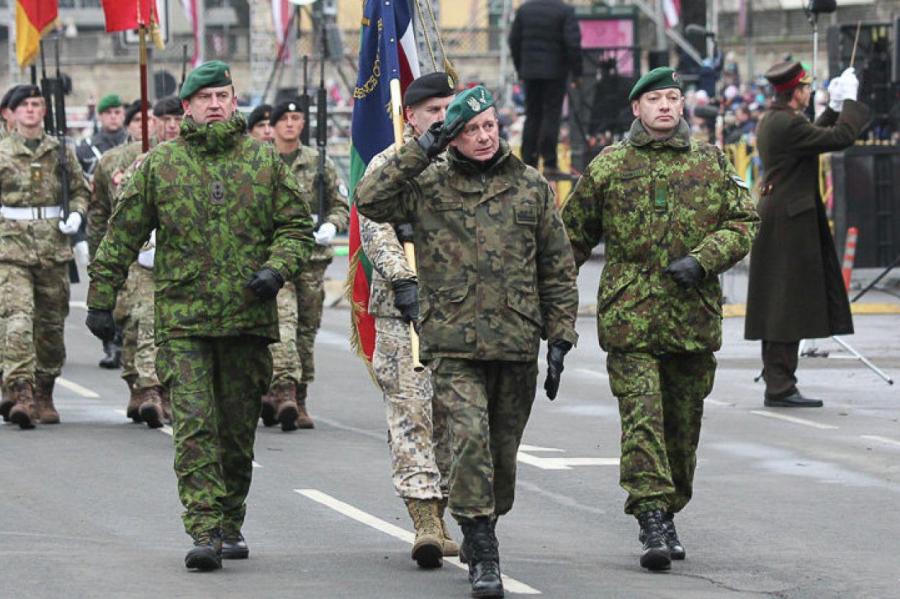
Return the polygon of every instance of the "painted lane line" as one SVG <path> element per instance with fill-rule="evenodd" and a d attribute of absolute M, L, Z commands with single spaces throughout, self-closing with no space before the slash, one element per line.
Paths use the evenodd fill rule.
<path fill-rule="evenodd" d="M 724 402 L 722 401 L 708 398 L 704 401 L 707 403 L 717 406 L 729 407 L 735 405 L 732 403 Z"/>
<path fill-rule="evenodd" d="M 170 425 L 163 425 L 162 427 L 156 430 L 173 438 L 173 431 Z M 114 411 L 124 417 L 127 416 L 127 411 L 119 409 L 115 409 Z M 263 468 L 263 466 L 254 460 L 252 464 L 254 468 Z"/>
<path fill-rule="evenodd" d="M 530 455 L 521 451 L 517 455 L 517 461 L 545 470 L 570 470 L 576 466 L 616 466 L 620 463 L 618 458 L 600 458 L 582 457 L 570 458 L 560 457 L 546 458 Z"/>
<path fill-rule="evenodd" d="M 294 489 L 295 492 L 327 507 L 343 515 L 406 543 L 412 545 L 416 536 L 413 533 L 385 521 L 316 489 Z M 534 595 L 542 594 L 539 590 L 503 574 L 502 577 L 505 590 L 511 593 Z M 455 558 L 446 557 L 442 560 L 468 572 L 468 567 Z"/>
<path fill-rule="evenodd" d="M 824 424 L 805 419 L 762 410 L 751 410 L 751 413 L 757 415 L 781 420 L 793 423 L 807 426 L 823 430 L 836 430 L 840 427 L 832 425 Z"/>
<path fill-rule="evenodd" d="M 865 439 L 879 442 L 896 447 L 900 447 L 900 441 L 899 441 L 885 437 L 874 435 L 861 435 L 861 438 Z"/>
<path fill-rule="evenodd" d="M 69 306 L 72 307 L 84 309 L 86 310 L 87 309 L 87 305 L 85 301 L 74 301 L 74 300 L 69 302 Z"/>
<path fill-rule="evenodd" d="M 57 377 L 56 382 L 61 386 L 87 399 L 96 399 L 100 398 L 100 395 L 93 391 L 74 382 L 62 377 Z"/>
<path fill-rule="evenodd" d="M 546 447 L 529 445 L 525 444 L 520 444 L 519 449 L 520 451 L 537 452 L 558 452 L 563 453 L 566 451 L 562 449 Z"/>

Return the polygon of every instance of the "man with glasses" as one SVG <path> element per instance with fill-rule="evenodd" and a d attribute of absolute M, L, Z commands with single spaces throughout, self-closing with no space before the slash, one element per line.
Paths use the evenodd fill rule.
<path fill-rule="evenodd" d="M 606 243 L 606 264 L 601 276 L 597 306 L 598 332 L 601 347 L 608 352 L 607 365 L 611 389 L 618 400 L 622 428 L 620 483 L 628 494 L 624 510 L 638 518 L 643 546 L 640 564 L 650 570 L 669 569 L 671 559 L 684 559 L 685 551 L 675 531 L 673 517 L 690 501 L 704 399 L 712 391 L 716 362 L 713 354 L 721 345 L 721 290 L 717 276 L 747 255 L 758 220 L 747 188 L 718 148 L 691 139 L 689 126 L 683 117 L 684 103 L 681 80 L 673 69 L 666 67 L 651 70 L 636 83 L 629 96 L 635 120 L 626 139 L 607 148 L 591 162 L 568 200 L 563 216 L 578 266 L 586 262 L 602 236 Z"/>
<path fill-rule="evenodd" d="M 435 400 L 447 414 L 452 446 L 449 507 L 465 534 L 459 557 L 468 563 L 473 597 L 503 597 L 496 532 L 496 519 L 511 510 L 514 498 L 517 450 L 534 401 L 538 371 L 537 360 L 541 337 L 548 339 L 548 376 L 544 386 L 550 400 L 556 397 L 564 356 L 576 341 L 575 321 L 578 303 L 575 262 L 547 180 L 515 157 L 500 136 L 493 96 L 485 87 L 477 86 L 458 95 L 447 108 L 445 122 L 435 122 L 420 136 L 407 142 L 382 165 L 367 173 L 356 190 L 359 213 L 377 222 L 413 222 L 418 272 L 419 325 L 421 329 L 421 360 L 432 365 L 432 382 Z M 446 162 L 435 160 L 449 146 Z"/>

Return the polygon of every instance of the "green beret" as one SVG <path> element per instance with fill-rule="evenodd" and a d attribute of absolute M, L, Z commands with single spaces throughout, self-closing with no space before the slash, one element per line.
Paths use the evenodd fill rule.
<path fill-rule="evenodd" d="M 447 108 L 444 128 L 448 130 L 452 129 L 459 121 L 465 123 L 494 105 L 495 101 L 493 95 L 483 86 L 479 85 L 466 90 L 457 95 Z"/>
<path fill-rule="evenodd" d="M 179 96 L 180 99 L 185 100 L 189 99 L 193 94 L 203 88 L 210 87 L 221 87 L 232 85 L 232 81 L 230 71 L 230 66 L 224 62 L 218 60 L 214 60 L 204 63 L 189 73 L 182 86 Z"/>
<path fill-rule="evenodd" d="M 676 88 L 683 91 L 683 84 L 681 78 L 673 68 L 669 67 L 658 67 L 648 72 L 639 79 L 632 88 L 628 96 L 629 102 L 637 99 L 644 93 L 663 89 Z"/>
<path fill-rule="evenodd" d="M 120 98 L 117 94 L 108 94 L 99 101 L 96 108 L 98 115 L 112 108 L 122 107 L 123 104 Z"/>

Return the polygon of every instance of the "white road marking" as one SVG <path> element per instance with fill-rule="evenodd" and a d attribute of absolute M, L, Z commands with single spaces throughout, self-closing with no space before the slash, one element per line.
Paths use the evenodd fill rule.
<path fill-rule="evenodd" d="M 546 458 L 530 455 L 521 451 L 517 455 L 517 461 L 546 470 L 570 470 L 575 466 L 615 466 L 619 464 L 619 458 L 570 458 L 560 457 Z"/>
<path fill-rule="evenodd" d="M 607 380 L 608 378 L 608 374 L 603 372 L 598 371 L 586 368 L 573 368 L 574 372 L 580 374 L 602 379 Z"/>
<path fill-rule="evenodd" d="M 96 399 L 100 397 L 97 393 L 72 381 L 69 380 L 62 377 L 57 377 L 56 382 L 61 386 L 85 398 L 92 399 Z"/>
<path fill-rule="evenodd" d="M 560 452 L 564 454 L 565 450 L 557 448 L 553 448 L 537 446 L 530 445 L 524 444 L 520 444 L 519 449 L 520 451 L 541 452 Z"/>
<path fill-rule="evenodd" d="M 707 403 L 718 406 L 732 406 L 735 404 L 731 403 L 725 402 L 718 400 L 708 398 L 704 401 Z"/>
<path fill-rule="evenodd" d="M 865 439 L 879 442 L 890 445 L 896 447 L 900 447 L 900 441 L 892 439 L 885 437 L 874 435 L 861 435 L 861 438 Z"/>
<path fill-rule="evenodd" d="M 83 309 L 87 309 L 87 306 L 85 301 L 74 301 L 74 300 L 69 302 L 70 307 L 80 308 Z"/>
<path fill-rule="evenodd" d="M 297 493 L 302 495 L 352 519 L 411 545 L 413 544 L 415 537 L 413 533 L 385 521 L 316 489 L 293 489 Z M 505 590 L 511 593 L 534 595 L 542 594 L 539 590 L 512 578 L 506 575 L 502 575 Z M 467 566 L 463 564 L 456 558 L 445 557 L 444 561 L 467 571 Z"/>
<path fill-rule="evenodd" d="M 823 430 L 835 430 L 839 428 L 838 426 L 824 424 L 801 418 L 781 414 L 769 411 L 761 410 L 751 410 L 751 413 L 762 416 L 781 420 L 793 423 L 807 426 Z"/>

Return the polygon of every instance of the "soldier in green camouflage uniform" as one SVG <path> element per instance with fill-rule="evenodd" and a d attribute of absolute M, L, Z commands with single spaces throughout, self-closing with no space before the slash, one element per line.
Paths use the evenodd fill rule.
<path fill-rule="evenodd" d="M 563 356 L 576 341 L 575 322 L 578 302 L 575 263 L 549 186 L 536 170 L 523 164 L 500 139 L 492 95 L 480 85 L 457 96 L 448 108 L 445 124 L 436 123 L 418 139 L 406 143 L 386 163 L 367 174 L 356 189 L 356 203 L 361 214 L 377 222 L 413 222 L 418 273 L 422 362 L 431 363 L 435 399 L 448 412 L 452 449 L 449 507 L 465 533 L 461 554 L 468 562 L 475 596 L 502 596 L 498 547 L 494 529 L 496 518 L 510 511 L 514 497 L 517 450 L 534 401 L 540 338 L 546 338 L 557 369 L 544 386 L 554 398 Z M 449 143 L 448 161 L 431 163 Z"/>
<path fill-rule="evenodd" d="M 144 243 L 156 228 L 155 283 L 155 337 L 159 348 L 155 368 L 171 397 L 176 471 L 186 530 L 195 540 L 185 559 L 186 567 L 207 570 L 221 567 L 221 558 L 245 558 L 250 554 L 241 532 L 252 474 L 253 446 L 261 399 L 271 380 L 271 359 L 266 345 L 279 338 L 275 296 L 285 280 L 296 277 L 313 244 L 311 220 L 304 190 L 272 149 L 245 136 L 245 121 L 237 109 L 228 65 L 212 60 L 193 70 L 180 91 L 186 113 L 179 139 L 154 147 L 122 189 L 107 232 L 90 267 L 88 327 L 100 338 L 108 338 L 114 330 L 112 314 L 116 293 Z"/>
<path fill-rule="evenodd" d="M 748 189 L 718 148 L 690 139 L 690 129 L 682 117 L 683 99 L 680 80 L 671 68 L 653 69 L 633 87 L 630 98 L 635 118 L 627 139 L 609 147 L 593 160 L 569 197 L 563 216 L 579 267 L 603 237 L 606 243 L 606 265 L 601 275 L 597 305 L 598 333 L 601 347 L 608 352 L 607 367 L 612 391 L 618 400 L 622 427 L 620 481 L 628 496 L 624 511 L 639 518 L 644 546 L 640 564 L 650 569 L 668 569 L 671 558 L 684 559 L 684 550 L 675 532 L 673 516 L 690 501 L 704 399 L 712 389 L 716 363 L 713 354 L 721 345 L 722 299 L 718 276 L 748 253 L 758 220 Z"/>
<path fill-rule="evenodd" d="M 54 383 L 65 361 L 64 322 L 69 310 L 69 285 L 67 265 L 73 256 L 69 237 L 77 232 L 87 207 L 88 193 L 77 159 L 70 149 L 66 149 L 70 214 L 64 221 L 60 206 L 61 180 L 59 173 L 60 141 L 43 133 L 44 100 L 36 86 L 22 86 L 10 97 L 9 108 L 15 112 L 16 130 L 0 143 L 0 303 L 6 324 L 3 365 L 5 397 L 0 410 L 23 429 L 33 428 L 38 419 L 45 424 L 59 423 L 59 415 L 54 406 L 52 395 Z"/>
<path fill-rule="evenodd" d="M 280 422 L 282 430 L 309 429 L 315 427 L 306 407 L 308 387 L 314 379 L 314 341 L 321 323 L 324 298 L 324 275 L 335 254 L 330 244 L 336 232 L 346 231 L 349 222 L 348 193 L 332 161 L 326 158 L 325 169 L 325 216 L 319 215 L 318 197 L 315 193 L 318 151 L 300 144 L 299 139 L 305 123 L 299 99 L 276 105 L 269 114 L 277 150 L 302 187 L 314 190 L 309 200 L 314 220 L 323 219 L 315 232 L 316 245 L 307 266 L 292 283 L 296 298 L 296 311 L 285 305 L 281 310 L 283 316 L 295 319 L 295 340 L 296 352 L 299 357 L 299 380 L 296 380 L 298 368 L 290 342 L 282 338 L 282 346 L 273 346 L 273 387 L 270 391 L 271 404 L 264 406 L 263 423 Z M 289 290 L 286 286 L 287 293 L 278 300 L 283 304 L 290 300 Z"/>

